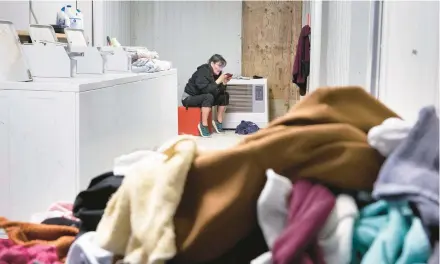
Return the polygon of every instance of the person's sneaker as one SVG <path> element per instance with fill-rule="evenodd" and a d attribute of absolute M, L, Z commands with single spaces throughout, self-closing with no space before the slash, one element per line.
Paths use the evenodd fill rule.
<path fill-rule="evenodd" d="M 211 136 L 208 126 L 204 126 L 200 123 L 199 122 L 198 129 L 201 137 L 211 137 Z"/>
<path fill-rule="evenodd" d="M 217 122 L 219 121 L 212 120 L 212 123 L 214 128 L 217 133 L 223 133 L 224 131 L 222 125 L 222 123 Z"/>

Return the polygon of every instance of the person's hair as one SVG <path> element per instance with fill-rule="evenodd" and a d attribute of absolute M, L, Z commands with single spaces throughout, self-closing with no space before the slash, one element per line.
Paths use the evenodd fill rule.
<path fill-rule="evenodd" d="M 208 63 L 209 65 L 212 61 L 214 64 L 219 63 L 220 63 L 222 67 L 226 66 L 227 63 L 226 60 L 223 58 L 224 57 L 218 54 L 214 54 L 214 56 L 213 54 L 209 60 L 208 59 Z"/>

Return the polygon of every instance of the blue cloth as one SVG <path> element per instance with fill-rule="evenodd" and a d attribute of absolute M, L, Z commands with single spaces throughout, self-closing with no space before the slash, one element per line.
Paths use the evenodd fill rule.
<path fill-rule="evenodd" d="M 235 131 L 236 134 L 245 135 L 254 133 L 258 131 L 259 129 L 259 128 L 255 123 L 248 121 L 241 121 L 241 122 L 237 127 Z"/>
<path fill-rule="evenodd" d="M 431 248 L 429 240 L 418 217 L 414 216 L 407 202 L 388 202 L 381 200 L 363 208 L 355 225 L 353 239 L 353 252 L 352 264 L 369 264 L 373 263 L 382 264 L 404 264 L 427 263 L 431 252 Z"/>
<path fill-rule="evenodd" d="M 434 107 L 425 107 L 420 111 L 418 121 L 410 131 L 408 136 L 390 155 L 384 163 L 381 169 L 377 180 L 374 186 L 373 197 L 378 200 L 382 199 L 398 201 L 409 201 L 415 204 L 420 214 L 423 223 L 425 227 L 438 226 L 439 220 L 439 120 Z"/>

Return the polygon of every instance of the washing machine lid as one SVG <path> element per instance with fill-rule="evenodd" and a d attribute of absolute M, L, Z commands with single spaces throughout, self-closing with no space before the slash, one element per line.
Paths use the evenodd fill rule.
<path fill-rule="evenodd" d="M 17 81 L 19 82 L 32 81 L 32 76 L 24 54 L 22 50 L 21 44 L 16 30 L 12 22 L 4 20 L 0 20 L 0 81 Z"/>

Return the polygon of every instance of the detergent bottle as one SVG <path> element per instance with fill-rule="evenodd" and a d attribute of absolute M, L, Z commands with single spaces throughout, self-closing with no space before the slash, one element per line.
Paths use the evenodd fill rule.
<path fill-rule="evenodd" d="M 74 8 L 70 5 L 66 5 L 66 6 L 62 8 L 60 12 L 58 14 L 57 24 L 59 25 L 63 25 L 71 28 L 78 29 L 82 29 L 84 28 L 83 15 L 79 9 Z"/>

